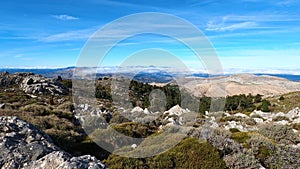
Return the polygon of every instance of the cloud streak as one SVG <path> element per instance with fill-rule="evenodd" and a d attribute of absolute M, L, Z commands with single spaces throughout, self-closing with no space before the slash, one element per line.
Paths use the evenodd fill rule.
<path fill-rule="evenodd" d="M 207 26 L 206 30 L 209 31 L 231 31 L 239 29 L 247 29 L 252 28 L 258 24 L 255 22 L 245 22 L 230 24 L 225 25 L 224 23 L 220 24 L 215 24 L 211 22 L 210 21 L 207 25 Z"/>
<path fill-rule="evenodd" d="M 82 40 L 86 40 L 97 30 L 93 28 L 89 28 L 91 29 L 87 29 L 72 31 L 70 31 L 62 33 L 55 34 L 40 38 L 39 41 L 46 42 L 56 42 L 67 41 Z"/>
<path fill-rule="evenodd" d="M 66 21 L 67 20 L 78 20 L 79 18 L 69 15 L 64 14 L 62 15 L 53 15 L 53 17 L 57 19 Z"/>

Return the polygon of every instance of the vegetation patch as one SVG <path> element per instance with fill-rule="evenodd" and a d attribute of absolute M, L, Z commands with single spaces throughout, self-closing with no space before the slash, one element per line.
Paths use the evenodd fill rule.
<path fill-rule="evenodd" d="M 209 168 L 226 168 L 225 162 L 221 159 L 219 154 L 217 150 L 209 143 L 205 142 L 200 143 L 198 139 L 192 138 L 187 138 L 180 143 L 176 146 L 168 151 L 153 157 L 148 158 L 144 159 L 137 159 L 133 158 L 121 157 L 116 155 L 112 155 L 106 160 L 104 162 L 113 169 L 115 168 L 117 169 L 122 168 L 126 169 L 133 168 L 144 168 L 144 167 L 153 169 L 160 168 Z"/>
<path fill-rule="evenodd" d="M 233 134 L 232 132 L 231 138 L 237 142 L 240 143 L 246 143 L 246 142 L 250 137 L 248 132 L 234 132 Z"/>

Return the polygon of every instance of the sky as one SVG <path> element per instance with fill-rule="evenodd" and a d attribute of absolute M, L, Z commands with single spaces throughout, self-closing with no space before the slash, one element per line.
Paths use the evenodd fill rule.
<path fill-rule="evenodd" d="M 171 14 L 181 18 L 195 25 L 206 36 L 213 46 L 224 69 L 234 69 L 239 70 L 254 69 L 259 70 L 263 69 L 282 70 L 300 70 L 300 1 L 296 0 L 176 0 L 169 1 L 161 0 L 85 0 L 26 0 L 0 1 L 0 67 L 23 67 L 49 68 L 75 66 L 81 51 L 87 41 L 97 30 L 119 18 L 132 14 L 144 12 L 157 12 Z M 173 39 L 163 36 L 146 34 L 132 37 L 121 42 L 106 56 L 100 66 L 118 66 L 129 56 L 142 50 L 157 48 L 168 51 L 177 57 L 190 67 L 199 67 L 199 61 L 195 60 L 194 53 Z M 153 57 L 148 53 L 148 58 Z"/>

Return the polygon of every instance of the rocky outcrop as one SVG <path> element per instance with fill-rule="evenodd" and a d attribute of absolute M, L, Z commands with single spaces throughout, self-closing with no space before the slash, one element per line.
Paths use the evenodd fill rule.
<path fill-rule="evenodd" d="M 20 73 L 10 74 L 7 72 L 4 72 L 0 73 L 0 87 L 8 88 L 11 87 L 19 86 L 20 89 L 29 94 L 45 94 L 60 95 L 64 95 L 68 94 L 68 89 L 66 88 L 60 83 L 57 80 L 53 79 L 46 78 L 38 75 L 34 75 L 33 73 Z"/>
<path fill-rule="evenodd" d="M 25 76 L 29 76 L 34 74 L 32 73 L 20 73 L 10 74 L 7 72 L 0 72 L 0 86 L 3 87 L 9 87 L 13 85 L 17 85 L 22 81 Z"/>
<path fill-rule="evenodd" d="M 68 94 L 68 89 L 67 89 L 64 87 L 54 79 L 50 79 L 42 77 L 43 76 L 26 76 L 20 84 L 20 89 L 27 93 L 35 94 L 39 94 L 48 93 L 54 95 L 64 95 Z"/>
<path fill-rule="evenodd" d="M 54 145 L 50 138 L 43 132 L 34 126 L 25 122 L 21 120 L 16 117 L 0 117 L 0 167 L 4 169 L 17 168 L 56 168 L 70 168 L 77 168 L 81 169 L 86 168 L 95 168 L 99 169 L 106 168 L 106 166 L 94 157 L 88 155 L 77 157 L 73 157 L 69 154 L 63 151 L 58 147 Z"/>

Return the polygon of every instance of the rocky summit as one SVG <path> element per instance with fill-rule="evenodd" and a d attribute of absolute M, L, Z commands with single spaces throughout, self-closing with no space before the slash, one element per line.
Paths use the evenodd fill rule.
<path fill-rule="evenodd" d="M 2 169 L 23 168 L 41 168 L 51 168 L 55 169 L 59 168 L 64 169 L 71 169 L 75 168 L 82 169 L 90 168 L 97 169 L 103 169 L 107 168 L 106 166 L 94 157 L 89 155 L 86 155 L 78 157 L 73 157 L 69 154 L 61 150 L 60 148 L 53 144 L 52 140 L 42 131 L 33 125 L 25 122 L 16 117 L 4 116 L 0 118 L 0 166 Z"/>

